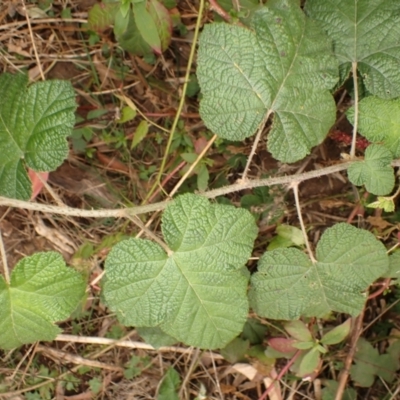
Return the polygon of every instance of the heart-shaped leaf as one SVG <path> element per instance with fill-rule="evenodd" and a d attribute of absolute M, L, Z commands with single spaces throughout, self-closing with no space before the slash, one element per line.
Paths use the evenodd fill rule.
<path fill-rule="evenodd" d="M 222 347 L 240 333 L 246 320 L 248 311 L 247 288 L 248 277 L 243 268 L 251 253 L 257 230 L 253 216 L 248 211 L 230 206 L 211 204 L 204 197 L 188 194 L 179 197 L 165 209 L 162 222 L 163 235 L 170 250 L 167 254 L 160 245 L 141 239 L 131 239 L 118 243 L 111 251 L 105 264 L 106 276 L 103 293 L 107 305 L 116 312 L 119 319 L 124 325 L 143 326 L 159 326 L 165 333 L 187 344 L 205 348 Z"/>
<path fill-rule="evenodd" d="M 306 156 L 312 147 L 322 142 L 335 119 L 335 105 L 329 90 L 338 80 L 337 62 L 332 54 L 331 45 L 322 31 L 313 20 L 307 19 L 297 3 L 290 0 L 269 0 L 268 5 L 252 14 L 251 30 L 240 26 L 216 23 L 205 26 L 199 44 L 197 75 L 203 96 L 200 107 L 200 113 L 206 125 L 218 135 L 229 140 L 241 140 L 254 134 L 259 126 L 269 115 L 274 114 L 272 127 L 268 140 L 268 149 L 276 159 L 286 162 L 294 162 Z"/>
<path fill-rule="evenodd" d="M 257 273 L 253 275 L 251 280 L 250 299 L 251 305 L 258 315 L 268 318 L 288 320 L 297 319 L 302 315 L 321 317 L 331 311 L 344 312 L 355 316 L 362 310 L 366 297 L 362 292 L 375 280 L 387 272 L 389 263 L 385 247 L 369 232 L 359 229 L 347 224 L 340 223 L 325 231 L 318 244 L 316 254 L 318 261 L 314 263 L 301 251 L 293 248 L 285 249 L 278 249 L 265 253 L 260 259 Z"/>

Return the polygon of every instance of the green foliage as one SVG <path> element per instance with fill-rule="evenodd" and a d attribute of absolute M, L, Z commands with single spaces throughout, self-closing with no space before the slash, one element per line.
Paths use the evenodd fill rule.
<path fill-rule="evenodd" d="M 158 327 L 138 327 L 137 330 L 138 334 L 145 340 L 145 342 L 157 349 L 163 346 L 170 346 L 176 343 L 177 341 L 176 339 L 168 335 L 164 332 Z"/>
<path fill-rule="evenodd" d="M 15 267 L 11 275 L 11 281 L 9 285 L 0 275 L 0 347 L 7 349 L 17 347 L 23 344 L 41 340 L 53 340 L 60 331 L 53 323 L 67 318 L 83 299 L 86 285 L 81 276 L 74 270 L 66 267 L 61 255 L 53 252 L 37 253 L 32 256 L 23 258 Z"/>
<path fill-rule="evenodd" d="M 242 329 L 248 313 L 248 303 L 246 294 L 248 277 L 243 271 L 243 266 L 250 255 L 257 230 L 253 217 L 245 210 L 216 204 L 212 205 L 204 198 L 189 194 L 178 197 L 165 211 L 162 220 L 162 229 L 168 249 L 167 254 L 161 246 L 148 240 L 132 239 L 120 242 L 111 251 L 105 264 L 106 278 L 103 288 L 103 296 L 110 309 L 116 312 L 121 323 L 127 325 L 151 327 L 158 326 L 167 334 L 190 345 L 206 348 L 221 347 L 235 337 Z"/>
<path fill-rule="evenodd" d="M 172 20 L 166 7 L 158 0 L 144 0 L 140 1 L 130 0 L 122 0 L 119 2 L 110 2 L 104 1 L 93 6 L 89 13 L 88 24 L 88 28 L 95 31 L 102 31 L 114 24 L 114 33 L 120 45 L 124 49 L 134 54 L 143 56 L 153 53 L 160 54 L 167 49 L 171 41 L 172 25 Z"/>
<path fill-rule="evenodd" d="M 178 391 L 179 386 L 181 382 L 179 374 L 175 369 L 171 367 L 166 372 L 161 383 L 158 395 L 157 400 L 179 400 Z"/>
<path fill-rule="evenodd" d="M 359 386 L 366 387 L 370 387 L 373 383 L 376 375 L 388 382 L 392 382 L 395 377 L 395 373 L 400 367 L 400 341 L 394 342 L 387 350 L 387 354 L 379 354 L 378 350 L 371 345 L 368 341 L 363 338 L 359 338 L 357 345 L 357 349 L 354 360 L 355 362 L 350 371 L 352 380 Z"/>
<path fill-rule="evenodd" d="M 371 142 L 376 143 L 381 143 L 391 151 L 394 157 L 400 157 L 400 137 L 399 133 L 400 127 L 400 99 L 389 100 L 376 97 L 366 97 L 359 102 L 359 123 L 358 128 L 359 132 Z M 347 111 L 347 116 L 350 122 L 354 124 L 354 106 Z"/>
<path fill-rule="evenodd" d="M 329 1 L 323 0 L 306 0 L 306 12 L 314 19 L 320 22 L 321 27 L 325 30 L 333 41 L 333 46 L 340 68 L 342 81 L 346 79 L 351 69 L 351 63 L 355 63 L 368 92 L 379 97 L 388 99 L 400 96 L 400 47 L 398 39 L 400 32 L 400 25 L 399 2 L 395 0 L 346 0 Z"/>
<path fill-rule="evenodd" d="M 251 30 L 243 27 L 224 24 L 206 25 L 199 41 L 198 64 L 197 73 L 203 96 L 200 107 L 201 116 L 207 126 L 223 138 L 231 140 L 242 140 L 254 134 L 264 119 L 274 112 L 272 128 L 268 138 L 268 149 L 276 159 L 286 162 L 294 162 L 305 157 L 312 147 L 322 142 L 335 118 L 335 105 L 329 90 L 337 81 L 337 63 L 331 53 L 329 41 L 315 23 L 305 17 L 301 10 L 293 1 L 268 1 L 268 6 L 254 13 L 251 22 Z"/>
<path fill-rule="evenodd" d="M 354 162 L 348 169 L 348 176 L 350 181 L 357 186 L 365 185 L 366 189 L 371 193 L 377 195 L 386 195 L 392 191 L 395 183 L 394 171 L 390 164 L 393 159 L 392 153 L 388 149 L 381 145 L 376 144 L 372 144 L 365 150 L 365 159 L 362 161 Z"/>
<path fill-rule="evenodd" d="M 389 264 L 388 257 L 384 246 L 370 233 L 346 224 L 340 223 L 326 230 L 318 244 L 316 251 L 317 262 L 313 263 L 302 251 L 293 248 L 278 249 L 265 253 L 260 259 L 257 273 L 252 276 L 250 293 L 249 293 L 251 305 L 258 315 L 268 318 L 290 320 L 299 318 L 301 315 L 321 317 L 331 311 L 345 312 L 356 316 L 361 310 L 365 301 L 365 295 L 361 293 L 376 279 L 387 272 Z"/>
<path fill-rule="evenodd" d="M 30 199 L 32 190 L 26 169 L 28 167 L 35 171 L 42 172 L 55 170 L 64 160 L 68 154 L 68 146 L 66 138 L 71 132 L 75 121 L 74 112 L 76 107 L 74 91 L 70 82 L 55 80 L 36 83 L 28 86 L 28 77 L 23 74 L 12 75 L 4 72 L 0 77 L 0 144 L 0 195 L 25 200 Z"/>

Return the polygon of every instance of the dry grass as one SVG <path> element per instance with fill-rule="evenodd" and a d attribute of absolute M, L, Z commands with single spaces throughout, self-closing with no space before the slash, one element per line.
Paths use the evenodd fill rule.
<path fill-rule="evenodd" d="M 27 1 L 10 0 L 0 3 L 0 72 L 27 72 L 31 81 L 56 78 L 70 80 L 76 89 L 80 127 L 88 127 L 96 132 L 86 148 L 92 151 L 84 153 L 71 150 L 68 160 L 50 176 L 49 183 L 52 190 L 44 190 L 36 201 L 89 209 L 93 207 L 113 208 L 142 203 L 146 200 L 164 156 L 168 130 L 177 110 L 197 16 L 197 1 L 181 0 L 178 5 L 182 20 L 188 32 L 185 38 L 175 34 L 168 50 L 152 66 L 139 57 L 123 53 L 109 31 L 100 36 L 97 43 L 89 45 L 87 32 L 83 26 L 87 19 L 87 13 L 95 0 L 52 0 L 45 17 L 35 17 L 37 5 Z M 2 207 L 0 211 L 0 225 L 10 267 L 23 257 L 44 250 L 59 250 L 68 263 L 84 272 L 91 283 L 87 301 L 82 310 L 61 325 L 67 340 L 36 344 L 0 354 L 0 390 L 9 394 L 0 395 L 0 399 L 113 399 L 124 400 L 155 399 L 163 376 L 170 366 L 178 370 L 182 383 L 180 399 L 202 399 L 251 400 L 259 398 L 271 381 L 262 381 L 268 376 L 276 376 L 276 369 L 266 372 L 264 367 L 254 360 L 247 366 L 228 363 L 220 355 L 178 346 L 151 351 L 136 332 L 121 326 L 99 301 L 98 277 L 102 275 L 102 264 L 111 246 L 124 235 L 142 235 L 143 231 L 135 224 L 116 219 L 95 220 L 64 217 Z M 120 109 L 122 95 L 128 97 L 152 123 L 165 129 L 152 129 L 144 142 L 134 151 L 101 133 L 116 131 L 115 114 Z M 327 181 L 326 202 L 330 201 L 328 210 L 313 205 L 321 199 L 320 182 L 307 188 L 308 223 L 313 223 L 314 241 L 330 219 L 344 220 L 352 206 L 344 199 L 331 196 L 345 187 L 337 178 Z M 322 380 L 316 379 L 312 383 L 292 379 L 285 376 L 270 399 L 320 399 Z M 192 143 L 206 142 L 196 100 L 186 100 L 181 115 L 181 129 Z M 163 191 L 170 192 L 179 180 L 180 155 L 173 151 L 168 158 L 162 178 L 163 187 L 151 197 L 151 202 L 163 198 Z M 212 147 L 207 156 L 214 160 L 213 173 L 216 178 L 235 171 L 226 166 L 227 157 Z M 278 166 L 260 149 L 259 162 L 251 172 L 254 176 Z M 129 142 L 138 126 L 136 121 L 122 126 L 123 137 Z M 159 215 L 141 220 L 153 232 L 159 231 Z M 386 311 L 384 304 L 367 310 L 369 321 Z M 105 114 L 93 120 L 87 120 L 88 112 L 98 109 L 105 110 Z M 231 147 L 226 151 L 249 154 L 249 146 Z M 153 166 L 158 167 L 145 178 L 140 173 Z M 74 339 L 72 335 L 89 338 L 85 344 Z M 70 10 L 70 18 L 61 18 L 61 11 Z M 322 148 L 313 157 L 325 160 Z M 273 232 L 268 225 L 263 232 L 270 238 Z M 393 383 L 387 392 L 400 393 Z M 336 361 L 344 359 L 345 353 L 336 356 Z M 328 368 L 320 374 L 329 377 Z M 191 180 L 184 184 L 193 189 Z M 261 242 L 258 247 L 263 249 L 266 242 Z M 290 209 L 286 218 L 292 218 Z"/>

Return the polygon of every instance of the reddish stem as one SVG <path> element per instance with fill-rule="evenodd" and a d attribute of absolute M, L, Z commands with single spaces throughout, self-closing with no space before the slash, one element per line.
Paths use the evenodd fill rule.
<path fill-rule="evenodd" d="M 214 11 L 224 19 L 225 21 L 230 22 L 232 18 L 231 17 L 217 2 L 217 0 L 209 0 L 210 5 L 210 9 Z"/>
<path fill-rule="evenodd" d="M 390 278 L 386 278 L 383 282 L 381 288 L 375 292 L 369 295 L 368 300 L 375 298 L 381 294 L 389 287 L 391 279 Z"/>
<path fill-rule="evenodd" d="M 161 183 L 160 187 L 156 190 L 150 198 L 149 197 L 148 203 L 151 203 L 152 201 L 158 194 L 161 190 L 162 187 L 180 170 L 186 165 L 186 161 L 182 161 L 174 170 L 169 173 Z"/>
<path fill-rule="evenodd" d="M 264 400 L 266 399 L 268 394 L 273 390 L 275 382 L 281 380 L 282 377 L 286 374 L 289 369 L 294 363 L 299 356 L 301 352 L 301 350 L 297 350 L 293 357 L 288 362 L 278 375 L 269 386 L 259 399 L 260 400 Z"/>

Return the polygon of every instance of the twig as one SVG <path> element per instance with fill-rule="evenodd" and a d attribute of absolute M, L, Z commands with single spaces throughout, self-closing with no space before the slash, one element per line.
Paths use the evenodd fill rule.
<path fill-rule="evenodd" d="M 186 100 L 185 95 L 186 97 L 187 88 L 190 81 L 190 77 L 191 69 L 194 59 L 196 50 L 196 43 L 197 45 L 205 4 L 205 0 L 200 0 L 199 9 L 192 44 L 186 69 L 184 86 L 183 84 L 180 100 L 176 114 L 170 130 L 169 137 L 165 150 L 165 154 L 162 160 L 155 184 L 150 190 L 144 202 L 146 202 L 148 198 L 150 198 L 156 188 L 160 183 L 162 174 L 163 174 L 172 143 L 175 131 L 178 125 L 181 114 Z"/>
<path fill-rule="evenodd" d="M 308 237 L 303 219 L 301 209 L 298 190 L 299 182 L 293 182 L 291 185 L 294 194 L 295 200 L 296 209 L 304 239 L 305 241 L 308 253 L 311 260 L 314 264 L 316 262 L 316 258 L 315 260 L 308 238 Z"/>
<path fill-rule="evenodd" d="M 362 330 L 362 326 L 365 309 L 364 307 L 360 315 L 355 319 L 355 323 L 352 332 L 350 347 L 344 364 L 344 368 L 342 372 L 339 377 L 338 387 L 336 393 L 334 400 L 342 400 L 344 392 L 350 372 L 351 365 L 356 351 L 356 346 Z"/>
<path fill-rule="evenodd" d="M 189 168 L 172 190 L 169 195 L 169 197 L 173 197 L 174 194 L 179 190 L 180 186 L 184 183 L 187 178 L 192 172 L 207 152 L 217 138 L 217 137 L 214 133 L 214 136 L 210 139 L 205 147 L 198 156 L 193 164 L 191 164 Z"/>
<path fill-rule="evenodd" d="M 353 77 L 354 95 L 354 113 L 353 134 L 351 147 L 350 154 L 350 158 L 353 159 L 355 157 L 356 143 L 358 127 L 358 120 L 359 106 L 358 102 L 359 98 L 358 89 L 357 65 L 357 62 L 352 62 L 352 73 Z"/>
<path fill-rule="evenodd" d="M 127 348 L 163 352 L 174 352 L 184 354 L 192 354 L 193 349 L 174 346 L 164 346 L 156 349 L 150 345 L 142 342 L 137 342 L 126 340 L 117 340 L 108 338 L 100 337 L 90 337 L 78 336 L 72 335 L 60 334 L 53 340 L 74 343 L 94 344 L 101 345 L 110 345 Z M 212 357 L 217 360 L 221 360 L 224 358 L 220 355 L 212 352 Z M 208 352 L 203 354 L 205 357 L 209 356 Z"/>
<path fill-rule="evenodd" d="M 188 383 L 193 372 L 196 368 L 199 361 L 200 354 L 200 350 L 201 349 L 197 348 L 194 350 L 194 354 L 191 357 L 191 363 L 188 369 L 185 374 L 185 376 L 182 382 L 181 387 L 179 391 L 179 398 L 183 399 L 183 393 L 187 384 Z M 193 348 L 189 348 L 192 352 L 193 354 Z"/>
<path fill-rule="evenodd" d="M 10 284 L 10 277 L 8 265 L 7 260 L 6 253 L 2 236 L 1 228 L 0 230 L 0 249 L 1 257 L 3 265 L 4 277 L 7 284 Z"/>
<path fill-rule="evenodd" d="M 138 215 L 163 210 L 171 201 L 164 201 L 152 204 L 120 209 L 85 210 L 69 207 L 61 207 L 7 198 L 0 196 L 0 206 L 5 206 L 55 214 L 89 218 L 105 218 L 110 217 L 121 218 L 125 218 L 129 215 Z M 211 199 L 224 195 L 248 189 L 253 189 L 259 187 L 265 187 L 289 184 L 295 181 L 301 182 L 307 180 L 320 177 L 348 169 L 353 163 L 352 160 L 321 169 L 310 171 L 303 173 L 286 176 L 277 177 L 262 179 L 249 180 L 201 193 L 201 196 Z M 400 166 L 400 160 L 396 160 L 392 162 L 392 166 Z"/>
<path fill-rule="evenodd" d="M 32 28 L 29 17 L 25 2 L 25 0 L 22 0 L 23 11 L 25 12 L 25 16 L 27 23 L 29 32 L 31 39 L 34 52 L 35 56 L 38 66 L 42 80 L 45 81 L 45 78 L 43 70 L 41 64 L 38 52 L 36 46 Z"/>
<path fill-rule="evenodd" d="M 247 175 L 253 158 L 256 152 L 265 125 L 272 111 L 270 110 L 269 110 L 263 119 L 259 126 L 252 146 L 251 151 L 248 158 L 242 177 L 243 180 L 246 180 Z"/>

